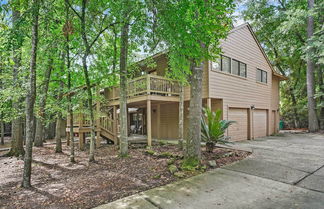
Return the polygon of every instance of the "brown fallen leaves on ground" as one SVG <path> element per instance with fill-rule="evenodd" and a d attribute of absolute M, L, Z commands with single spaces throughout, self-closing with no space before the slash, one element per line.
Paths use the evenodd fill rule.
<path fill-rule="evenodd" d="M 0 208 L 57 208 L 61 209 L 68 208 L 91 208 L 127 196 L 146 190 L 176 181 L 178 178 L 171 174 L 168 167 L 168 162 L 170 165 L 170 158 L 174 158 L 174 164 L 179 165 L 183 154 L 178 149 L 176 145 L 164 145 L 160 144 L 153 147 L 154 153 L 148 154 L 143 146 L 131 146 L 129 150 L 129 157 L 121 159 L 118 155 L 118 149 L 116 146 L 106 145 L 96 150 L 96 163 L 88 163 L 88 156 L 87 152 L 76 151 L 76 164 L 69 163 L 69 147 L 63 144 L 63 153 L 59 154 L 55 153 L 55 145 L 46 145 L 42 148 L 33 147 L 32 189 L 25 189 L 20 187 L 20 183 L 22 176 L 23 160 L 15 158 L 0 157 Z M 209 153 L 203 152 L 204 159 L 203 163 L 207 164 L 208 160 L 216 160 L 218 167 L 246 157 L 249 153 L 241 151 L 234 151 L 229 149 L 219 148 L 215 148 L 214 153 Z M 185 177 L 196 174 L 194 173 L 188 173 Z"/>

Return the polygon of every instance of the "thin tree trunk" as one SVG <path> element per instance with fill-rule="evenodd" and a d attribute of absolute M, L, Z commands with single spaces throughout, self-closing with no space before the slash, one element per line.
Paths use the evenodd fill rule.
<path fill-rule="evenodd" d="M 128 155 L 128 132 L 127 123 L 128 125 L 127 118 L 127 62 L 128 44 L 128 40 L 129 26 L 126 22 L 123 26 L 121 33 L 121 39 L 120 60 L 120 155 L 123 157 Z"/>
<path fill-rule="evenodd" d="M 0 138 L 0 144 L 4 145 L 4 134 L 5 126 L 4 119 L 4 115 L 2 111 L 0 111 L 0 135 L 1 133 Z M 1 77 L 0 79 L 0 90 L 4 89 L 3 88 L 3 83 Z M 0 65 L 0 77 L 2 73 L 3 72 L 2 69 L 1 62 Z M 0 57 L 1 59 L 1 55 Z"/>
<path fill-rule="evenodd" d="M 320 92 L 324 92 L 324 88 L 323 73 L 324 73 L 323 71 L 324 65 L 318 67 L 318 74 L 319 86 Z M 324 130 L 324 106 L 321 106 L 320 109 L 320 118 L 319 116 L 320 122 L 319 120 L 320 124 L 320 129 L 323 130 Z M 322 104 L 324 103 L 324 95 L 322 96 L 320 96 L 320 98 L 319 103 Z"/>
<path fill-rule="evenodd" d="M 32 40 L 31 47 L 32 45 L 31 54 L 30 71 L 28 89 L 27 87 L 26 108 L 26 152 L 24 158 L 24 164 L 23 177 L 22 186 L 26 188 L 31 187 L 31 172 L 32 156 L 33 136 L 33 132 L 34 110 L 34 106 L 36 95 L 36 69 L 37 57 L 38 35 L 38 25 L 40 0 L 33 0 L 32 13 L 33 18 L 32 27 Z"/>
<path fill-rule="evenodd" d="M 23 146 L 24 141 L 23 134 L 23 130 L 22 123 L 23 125 L 23 120 L 21 115 L 19 115 L 14 117 L 12 121 L 11 147 L 11 148 L 7 156 L 23 156 L 25 152 Z M 14 64 L 13 69 L 13 85 L 16 89 L 20 88 L 19 75 L 19 69 L 21 65 L 21 44 L 19 43 L 14 45 L 13 50 L 13 60 Z M 18 22 L 20 17 L 20 13 L 17 9 L 13 9 L 12 14 L 12 22 L 14 30 L 14 31 L 18 31 L 19 30 L 19 26 Z M 14 101 L 12 105 L 15 112 L 20 113 L 23 111 L 21 107 L 20 102 L 23 103 L 22 98 L 19 98 Z"/>
<path fill-rule="evenodd" d="M 55 135 L 55 139 L 56 143 L 55 150 L 56 153 L 62 153 L 62 144 L 61 140 L 62 136 L 61 135 L 62 119 L 63 121 L 62 117 L 62 113 L 59 113 L 57 119 L 55 133 L 56 131 Z"/>
<path fill-rule="evenodd" d="M 71 163 L 75 163 L 75 149 L 74 138 L 73 125 L 74 123 L 72 103 L 72 94 L 69 94 L 68 97 L 68 112 L 70 120 L 71 121 L 67 121 L 68 123 L 70 122 L 70 131 L 69 129 L 70 136 L 69 134 L 70 140 L 70 161 Z M 66 35 L 66 55 L 67 61 L 66 65 L 68 74 L 68 89 L 70 93 L 72 87 L 71 82 L 71 67 L 70 69 L 71 64 L 70 57 L 69 38 L 70 33 L 72 33 L 72 30 L 67 30 L 69 31 L 65 31 Z M 66 3 L 66 23 L 68 23 L 70 22 L 69 15 L 69 8 L 67 2 Z"/>
<path fill-rule="evenodd" d="M 91 137 L 90 141 L 89 158 L 89 162 L 94 162 L 95 160 L 95 130 L 94 115 L 93 106 L 92 108 L 93 99 L 90 81 L 88 72 L 87 59 L 90 53 L 90 46 L 87 38 L 86 31 L 86 15 L 85 17 L 86 12 L 86 8 L 87 0 L 82 0 L 81 16 L 80 21 L 81 19 L 81 33 L 83 44 L 85 48 L 83 57 L 82 58 L 82 62 L 83 70 L 86 82 L 87 90 L 88 107 L 90 112 L 90 117 Z"/>
<path fill-rule="evenodd" d="M 309 54 L 307 57 L 307 87 L 308 107 L 308 128 L 310 132 L 315 132 L 319 130 L 319 126 L 316 111 L 316 102 L 314 96 L 314 63 L 311 57 L 313 52 L 309 52 Z M 307 21 L 307 36 L 309 40 L 313 35 L 314 29 L 314 20 L 313 16 L 309 15 Z M 309 10 L 313 9 L 314 5 L 314 0 L 308 0 L 308 8 Z"/>
<path fill-rule="evenodd" d="M 95 156 L 94 158 L 95 152 L 95 132 L 94 113 L 92 105 L 93 103 L 92 93 L 90 81 L 88 73 L 87 65 L 86 61 L 88 56 L 88 52 L 87 51 L 83 57 L 83 69 L 85 77 L 87 88 L 88 103 L 88 107 L 90 111 L 90 118 L 91 136 L 90 143 L 89 158 L 89 162 L 94 162 L 95 160 Z"/>
<path fill-rule="evenodd" d="M 55 134 L 56 145 L 55 152 L 58 153 L 62 153 L 62 137 L 61 133 L 63 122 L 63 118 L 61 110 L 58 114 L 57 118 Z M 62 100 L 63 96 L 63 88 L 64 83 L 61 81 L 60 83 L 58 99 L 58 103 L 60 104 Z"/>
<path fill-rule="evenodd" d="M 200 163 L 201 155 L 201 125 L 202 103 L 202 83 L 203 69 L 204 63 L 197 65 L 193 62 L 191 62 L 190 66 L 192 74 L 190 79 L 191 89 L 189 112 L 189 119 L 188 134 L 186 137 L 186 147 L 185 158 L 190 161 Z"/>
<path fill-rule="evenodd" d="M 41 97 L 40 96 L 39 118 L 37 119 L 36 128 L 35 140 L 34 145 L 38 147 L 42 147 L 43 145 L 44 138 L 45 132 L 45 109 L 47 96 L 50 79 L 51 74 L 53 67 L 53 58 L 50 58 L 49 60 L 49 64 L 45 72 L 45 79 L 44 81 L 42 90 L 43 90 Z"/>
<path fill-rule="evenodd" d="M 117 40 L 118 36 L 115 26 L 113 28 L 114 37 L 114 41 L 113 48 L 114 46 L 113 55 L 113 73 L 117 72 L 116 71 L 117 61 Z"/>
<path fill-rule="evenodd" d="M 181 83 L 180 85 L 180 89 L 179 102 L 179 135 L 179 139 L 178 144 L 179 142 L 179 148 L 182 149 L 183 149 L 183 137 L 184 121 L 184 87 Z"/>
<path fill-rule="evenodd" d="M 2 145 L 4 145 L 4 136 L 5 132 L 4 134 L 5 128 L 5 124 L 3 120 L 2 119 L 2 115 L 1 113 L 0 124 L 0 128 L 1 136 L 1 140 L 0 140 Z"/>
<path fill-rule="evenodd" d="M 297 103 L 295 95 L 292 88 L 290 88 L 289 91 L 291 97 L 293 109 L 294 115 L 293 113 L 294 123 L 294 128 L 299 128 L 298 112 L 297 111 Z"/>

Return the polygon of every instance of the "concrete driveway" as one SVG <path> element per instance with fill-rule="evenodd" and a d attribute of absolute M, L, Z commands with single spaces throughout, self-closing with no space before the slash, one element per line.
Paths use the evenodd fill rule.
<path fill-rule="evenodd" d="M 170 209 L 186 208 L 199 209 L 208 209 L 212 208 L 225 209 L 275 209 L 324 209 L 324 135 L 314 134 L 290 134 L 280 137 L 269 137 L 256 140 L 237 143 L 233 146 L 242 149 L 252 150 L 253 154 L 249 157 L 239 162 L 172 184 L 151 190 L 135 195 L 98 207 L 102 209 L 115 208 L 121 209 L 126 208 L 134 208 L 143 209 L 147 208 Z"/>

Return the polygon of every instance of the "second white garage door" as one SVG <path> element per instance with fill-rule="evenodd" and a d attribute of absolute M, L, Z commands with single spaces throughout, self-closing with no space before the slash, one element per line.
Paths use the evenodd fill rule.
<path fill-rule="evenodd" d="M 267 111 L 265 110 L 260 110 L 256 109 L 258 110 L 253 110 L 253 133 L 254 138 L 263 137 L 267 135 Z"/>
<path fill-rule="evenodd" d="M 229 119 L 230 120 L 237 121 L 229 127 L 228 131 L 228 135 L 231 137 L 231 141 L 234 141 L 247 140 L 248 136 L 248 113 L 247 109 L 237 108 L 230 108 L 228 113 Z"/>

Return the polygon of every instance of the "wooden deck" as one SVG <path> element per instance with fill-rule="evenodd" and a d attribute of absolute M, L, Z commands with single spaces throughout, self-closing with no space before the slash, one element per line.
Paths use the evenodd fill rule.
<path fill-rule="evenodd" d="M 147 100 L 164 101 L 175 101 L 173 102 L 179 101 L 180 90 L 180 86 L 178 81 L 167 78 L 160 76 L 148 74 L 131 80 L 127 83 L 127 103 L 134 103 Z M 110 105 L 119 105 L 120 91 L 119 87 L 114 87 L 106 91 L 106 97 Z"/>

